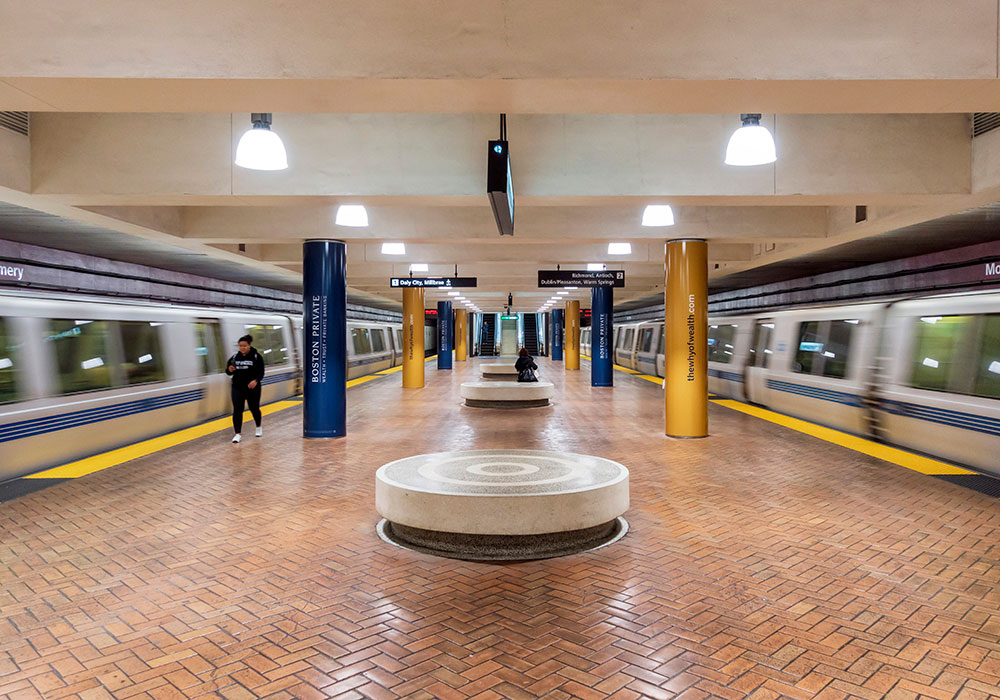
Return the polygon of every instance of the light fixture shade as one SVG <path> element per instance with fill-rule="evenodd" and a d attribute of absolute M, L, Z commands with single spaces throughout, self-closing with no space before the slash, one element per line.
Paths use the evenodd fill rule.
<path fill-rule="evenodd" d="M 369 224 L 367 212 L 363 205 L 340 205 L 338 208 L 335 221 L 336 225 L 352 227 L 367 227 Z"/>
<path fill-rule="evenodd" d="M 383 242 L 381 249 L 382 254 L 389 255 L 405 255 L 405 244 L 401 242 Z"/>
<path fill-rule="evenodd" d="M 288 169 L 287 155 L 283 144 L 279 136 L 268 128 L 255 126 L 244 133 L 238 143 L 236 151 L 235 164 L 246 169 L 269 171 Z"/>
<path fill-rule="evenodd" d="M 428 264 L 422 263 L 414 263 L 409 266 L 409 272 L 428 272 Z"/>
<path fill-rule="evenodd" d="M 631 254 L 631 244 L 628 242 L 614 242 L 608 244 L 608 255 L 626 255 Z"/>
<path fill-rule="evenodd" d="M 729 141 L 726 153 L 725 163 L 729 165 L 742 166 L 750 166 L 768 164 L 776 161 L 776 151 L 773 137 L 768 129 L 759 125 L 760 114 L 743 114 L 741 118 L 743 125 L 734 132 Z"/>
<path fill-rule="evenodd" d="M 588 263 L 587 268 L 588 271 L 603 271 L 605 268 L 605 264 L 601 263 Z"/>
<path fill-rule="evenodd" d="M 647 205 L 644 210 L 641 225 L 647 227 L 660 227 L 671 226 L 675 224 L 672 208 L 668 205 Z"/>

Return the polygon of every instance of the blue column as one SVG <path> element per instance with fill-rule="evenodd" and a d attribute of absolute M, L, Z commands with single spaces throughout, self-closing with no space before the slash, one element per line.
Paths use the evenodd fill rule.
<path fill-rule="evenodd" d="M 439 301 L 437 305 L 438 331 L 437 370 L 452 370 L 453 335 L 453 324 L 452 303 L 448 301 Z"/>
<path fill-rule="evenodd" d="M 564 309 L 553 309 L 551 313 L 552 315 L 552 328 L 551 357 L 552 361 L 563 361 Z"/>
<path fill-rule="evenodd" d="M 612 352 L 613 324 L 612 308 L 613 304 L 613 287 L 596 287 L 592 289 L 591 340 L 591 361 L 592 387 L 608 387 L 613 386 L 613 367 Z"/>
<path fill-rule="evenodd" d="M 347 330 L 346 307 L 346 244 L 340 241 L 324 240 L 309 240 L 303 244 L 303 352 L 305 373 L 303 391 L 303 435 L 307 438 L 342 437 L 346 435 Z"/>

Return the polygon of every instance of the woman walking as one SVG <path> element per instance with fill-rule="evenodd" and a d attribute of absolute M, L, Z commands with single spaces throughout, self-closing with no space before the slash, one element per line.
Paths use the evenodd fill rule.
<path fill-rule="evenodd" d="M 245 402 L 248 406 L 256 425 L 256 437 L 262 437 L 260 404 L 261 396 L 261 382 L 264 375 L 264 362 L 262 357 L 251 345 L 253 336 L 245 335 L 238 340 L 238 352 L 231 357 L 227 364 L 226 374 L 232 377 L 231 397 L 233 408 L 233 421 L 234 435 L 232 442 L 238 444 L 241 440 L 241 431 Z"/>

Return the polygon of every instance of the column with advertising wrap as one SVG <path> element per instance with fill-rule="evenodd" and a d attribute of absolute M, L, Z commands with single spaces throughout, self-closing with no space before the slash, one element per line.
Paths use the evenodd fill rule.
<path fill-rule="evenodd" d="M 552 322 L 551 359 L 554 361 L 563 361 L 563 344 L 564 322 L 564 309 L 553 309 L 551 313 L 552 317 Z"/>
<path fill-rule="evenodd" d="M 613 361 L 612 354 L 613 320 L 612 314 L 613 300 L 613 287 L 596 287 L 592 288 L 591 353 L 591 361 L 592 387 L 613 387 Z"/>
<path fill-rule="evenodd" d="M 580 301 L 567 301 L 565 307 L 565 370 L 580 370 Z"/>
<path fill-rule="evenodd" d="M 458 308 L 455 312 L 455 327 L 454 331 L 455 347 L 455 361 L 466 361 L 468 354 L 468 340 L 467 311 Z"/>
<path fill-rule="evenodd" d="M 403 321 L 402 325 L 403 339 L 403 352 L 402 387 L 407 388 L 422 388 L 424 384 L 424 366 L 425 362 L 424 343 L 424 290 L 421 286 L 417 288 L 406 288 L 402 289 L 403 305 Z"/>
<path fill-rule="evenodd" d="M 669 240 L 666 245 L 665 270 L 665 381 L 664 385 L 665 405 L 665 431 L 668 436 L 686 438 L 706 437 L 708 433 L 707 394 L 707 242 L 699 239 Z"/>
<path fill-rule="evenodd" d="M 438 301 L 437 306 L 438 328 L 437 366 L 437 370 L 452 370 L 453 331 L 452 314 L 452 303 L 448 301 Z"/>
<path fill-rule="evenodd" d="M 303 350 L 305 374 L 303 385 L 303 435 L 307 438 L 326 438 L 346 436 L 347 329 L 346 310 L 346 244 L 340 241 L 326 240 L 308 240 L 303 245 Z"/>

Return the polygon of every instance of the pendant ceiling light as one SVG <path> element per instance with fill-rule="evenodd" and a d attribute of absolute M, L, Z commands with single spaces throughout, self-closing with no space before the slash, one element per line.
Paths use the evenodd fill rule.
<path fill-rule="evenodd" d="M 279 136 L 270 129 L 272 113 L 251 113 L 252 128 L 246 131 L 239 140 L 236 151 L 235 164 L 240 167 L 249 169 L 270 171 L 288 169 L 288 164 L 285 148 Z"/>
<path fill-rule="evenodd" d="M 768 164 L 776 161 L 776 152 L 773 137 L 768 129 L 760 125 L 761 114 L 741 114 L 742 126 L 735 131 L 729 141 L 726 153 L 725 163 L 729 165 L 742 166 L 750 166 Z"/>
<path fill-rule="evenodd" d="M 674 225 L 674 216 L 672 209 L 669 205 L 647 205 L 644 210 L 642 218 L 641 225 L 645 227 L 662 227 Z"/>

